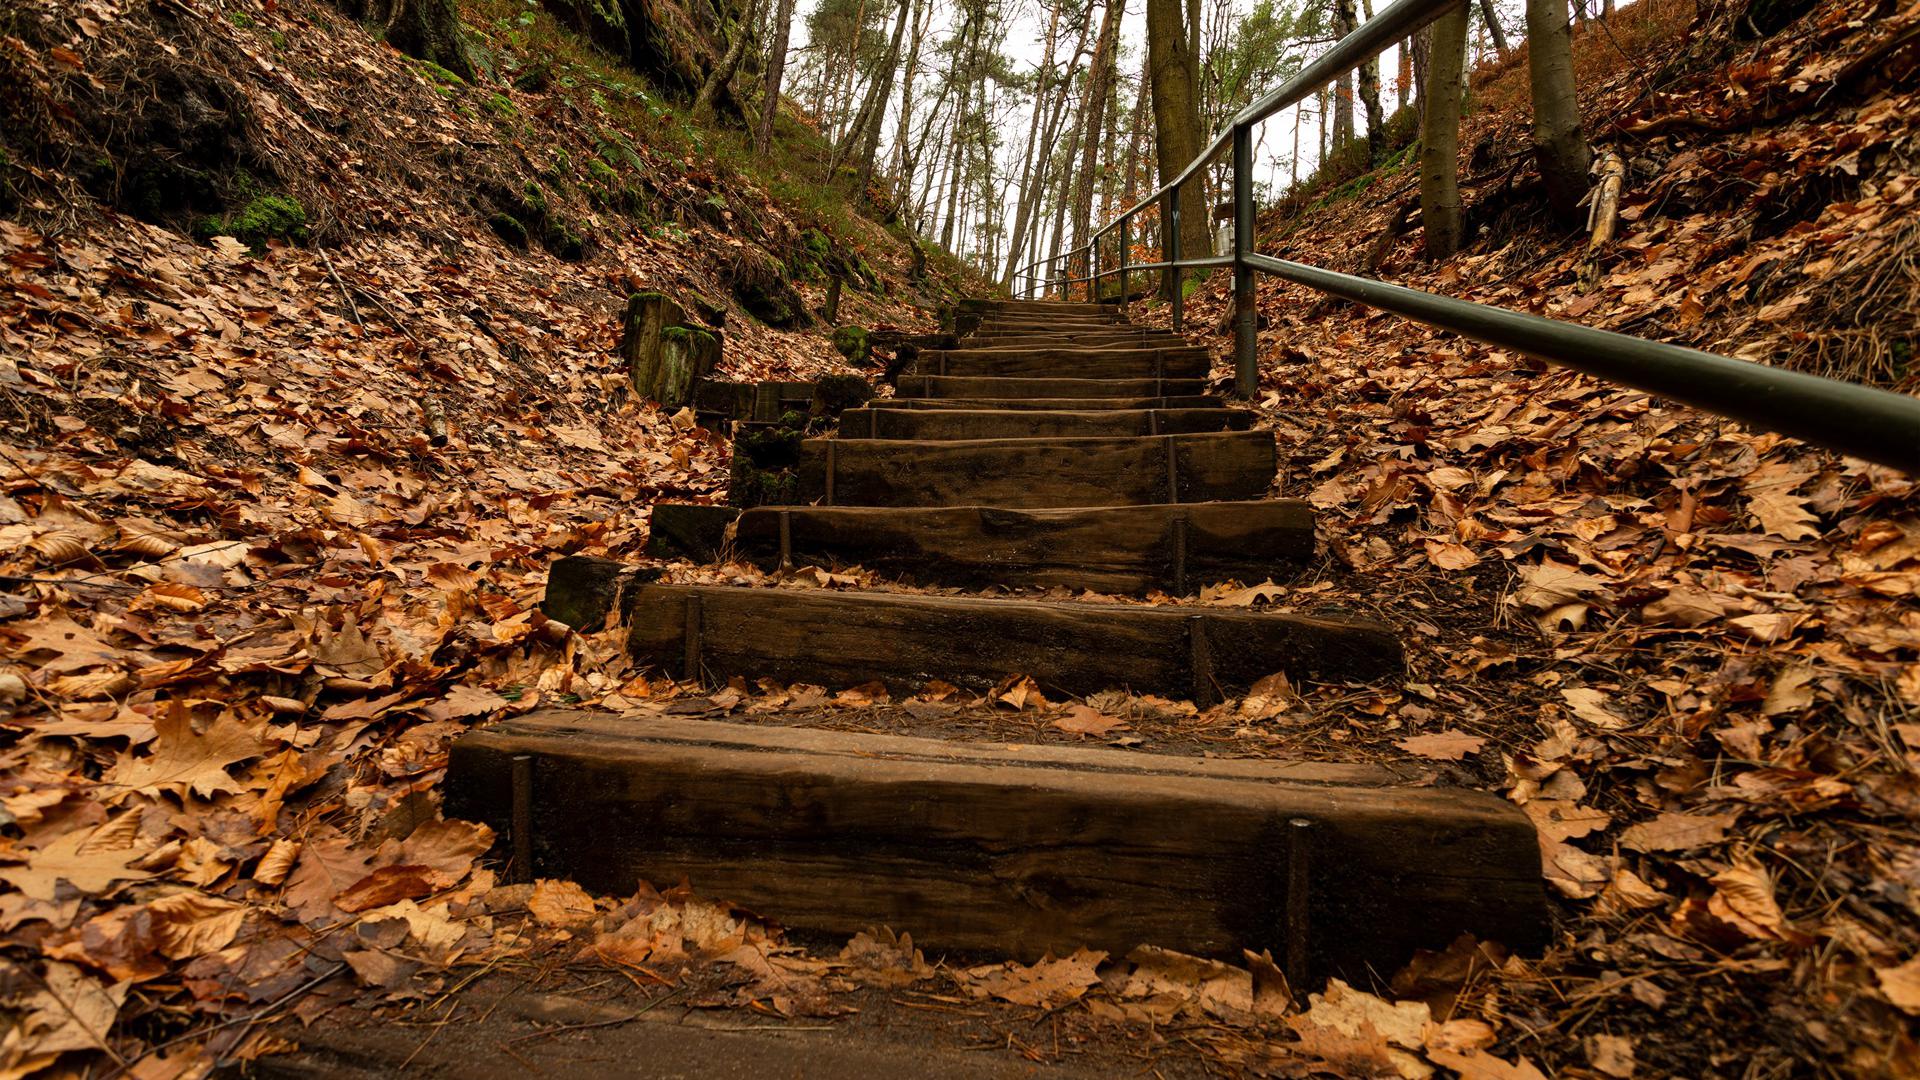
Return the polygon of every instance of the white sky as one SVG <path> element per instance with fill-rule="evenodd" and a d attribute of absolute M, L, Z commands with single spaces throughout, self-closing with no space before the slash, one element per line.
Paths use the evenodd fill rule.
<path fill-rule="evenodd" d="M 1255 133 L 1255 179 L 1277 195 L 1289 182 L 1295 111 L 1301 112 L 1299 176 L 1304 180 L 1317 164 L 1320 122 L 1310 101 L 1269 118 Z M 1032 72 L 1042 61 L 1045 50 L 1046 16 L 1036 0 L 1010 0 L 1015 6 L 1002 50 L 1022 72 Z M 1145 0 L 1129 0 L 1122 24 L 1123 51 L 1118 68 L 1124 83 L 1119 98 L 1130 107 L 1132 100 L 1129 90 L 1138 76 L 1145 47 Z M 1031 115 L 1031 103 L 1024 103 L 1006 120 L 996 168 L 1017 170 Z M 923 51 L 954 33 L 957 8 L 950 0 L 934 0 L 936 6 Z M 798 50 L 806 45 L 806 17 L 818 0 L 800 0 L 792 32 L 793 62 L 798 63 Z M 1381 67 L 1383 104 L 1392 112 L 1392 79 L 1398 63 L 1397 48 L 1382 55 Z M 889 142 L 897 122 L 898 92 L 895 88 L 886 123 Z M 890 33 L 897 0 L 870 0 L 888 13 L 884 33 Z M 1252 10 L 1255 0 L 1231 0 L 1238 14 Z M 1357 132 L 1365 132 L 1365 110 L 1355 106 Z M 1072 40 L 1060 46 L 1061 53 L 1072 48 Z M 1256 87 L 1256 96 L 1273 87 Z M 1388 0 L 1379 0 L 1377 7 L 1384 7 Z M 916 114 L 916 125 L 925 116 Z M 1327 46 L 1315 46 L 1316 53 Z"/>

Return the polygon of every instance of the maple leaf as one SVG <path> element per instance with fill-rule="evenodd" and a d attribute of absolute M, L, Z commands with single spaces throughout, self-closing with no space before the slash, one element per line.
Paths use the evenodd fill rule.
<path fill-rule="evenodd" d="M 99 894 L 115 882 L 139 880 L 152 876 L 146 871 L 131 869 L 129 865 L 145 853 L 133 847 L 140 812 L 135 809 L 94 829 L 77 829 L 30 853 L 26 866 L 0 867 L 0 880 L 6 880 L 32 899 L 54 901 L 58 882 L 63 881 L 84 894 Z"/>
<path fill-rule="evenodd" d="M 1125 720 L 1110 716 L 1083 705 L 1075 704 L 1067 706 L 1063 715 L 1052 720 L 1050 726 L 1073 734 L 1101 736 L 1114 730 L 1129 727 Z"/>
<path fill-rule="evenodd" d="M 267 750 L 260 737 L 261 727 L 250 727 L 230 711 L 223 711 L 203 734 L 194 731 L 189 713 L 184 707 L 175 707 L 153 721 L 157 737 L 151 754 L 144 757 L 123 756 L 106 775 L 106 782 L 145 794 L 167 791 L 209 797 L 220 792 L 238 793 L 243 787 L 226 771 L 228 766 L 260 756 Z"/>

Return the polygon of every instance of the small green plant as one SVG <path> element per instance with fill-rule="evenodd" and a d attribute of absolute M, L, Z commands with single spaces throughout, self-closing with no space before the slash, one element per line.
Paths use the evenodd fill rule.
<path fill-rule="evenodd" d="M 505 213 L 496 213 L 488 218 L 488 225 L 501 240 L 511 247 L 522 250 L 526 249 L 529 241 L 526 227 L 517 219 Z"/>
<path fill-rule="evenodd" d="M 308 217 L 304 206 L 293 197 L 280 195 L 260 195 L 253 198 L 236 214 L 203 217 L 194 223 L 193 234 L 202 241 L 220 235 L 231 236 L 247 244 L 257 252 L 264 250 L 269 240 L 279 240 L 296 243 L 306 241 L 308 234 Z"/>
<path fill-rule="evenodd" d="M 254 25 L 254 21 L 250 15 L 244 12 L 236 11 L 228 14 L 228 21 L 234 26 L 241 29 L 251 29 Z"/>
<path fill-rule="evenodd" d="M 599 158 L 590 158 L 586 163 L 586 172 L 590 178 L 610 189 L 618 187 L 618 173 L 610 166 Z"/>
<path fill-rule="evenodd" d="M 496 116 L 504 120 L 510 120 L 516 117 L 518 113 L 511 100 L 499 93 L 492 93 L 485 101 L 486 108 Z"/>

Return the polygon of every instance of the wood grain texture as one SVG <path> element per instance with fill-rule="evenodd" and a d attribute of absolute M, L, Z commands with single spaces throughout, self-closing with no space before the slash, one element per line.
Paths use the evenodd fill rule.
<path fill-rule="evenodd" d="M 965 346 L 950 350 L 923 350 L 915 360 L 915 373 L 930 375 L 1006 376 L 1101 379 L 1157 378 L 1202 378 L 1208 373 L 1212 361 L 1206 348 L 1187 346 L 1173 348 L 1083 347 L 1031 347 L 985 348 Z"/>
<path fill-rule="evenodd" d="M 1154 397 L 1032 398 L 934 398 L 912 397 L 877 398 L 867 403 L 866 408 L 997 410 L 1034 410 L 1175 409 L 1224 408 L 1225 400 L 1212 395 L 1193 394 L 1189 395 Z"/>
<path fill-rule="evenodd" d="M 1188 646 L 1188 618 L 1199 617 L 1214 650 L 1214 665 L 1205 678 L 1219 691 L 1231 693 L 1280 670 L 1297 680 L 1368 680 L 1398 673 L 1403 665 L 1400 641 L 1388 627 L 1367 620 L 1265 613 L 1194 606 L 1046 602 L 892 593 L 643 585 L 633 594 L 628 649 L 641 662 L 678 675 L 685 670 L 687 597 L 697 595 L 703 621 L 698 630 L 703 678 L 766 677 L 844 687 L 875 680 L 912 690 L 933 679 L 984 689 L 1013 674 L 1026 674 L 1055 692 L 1088 693 L 1115 687 L 1187 698 L 1197 684 Z"/>
<path fill-rule="evenodd" d="M 837 435 L 843 439 L 871 438 L 936 440 L 1035 437 L 1090 437 L 1141 436 L 1251 429 L 1253 414 L 1245 409 L 1209 408 L 1137 410 L 1100 409 L 1088 410 L 927 410 L 882 408 L 849 410 L 841 415 Z"/>
<path fill-rule="evenodd" d="M 1486 793 L 1384 784 L 1371 770 L 1278 763 L 1210 762 L 1104 750 L 1068 751 L 557 711 L 513 719 L 463 737 L 451 748 L 446 811 L 492 825 L 510 845 L 511 761 L 518 754 L 532 758 L 530 840 L 535 875 L 571 878 L 596 891 L 629 896 L 641 880 L 665 886 L 685 876 L 702 895 L 735 902 L 792 927 L 842 934 L 884 924 L 936 949 L 984 950 L 1027 960 L 1084 946 L 1123 955 L 1140 943 L 1237 961 L 1243 948 L 1282 950 L 1287 940 L 1289 821 L 1310 821 L 1304 884 L 1311 972 L 1360 978 L 1401 967 L 1417 947 L 1441 948 L 1462 931 L 1526 952 L 1544 944 L 1548 924 L 1533 828 L 1517 809 Z"/>
<path fill-rule="evenodd" d="M 786 514 L 792 561 L 805 565 L 858 565 L 925 584 L 1062 587 L 1129 594 L 1176 589 L 1175 521 L 1186 519 L 1185 564 L 1177 569 L 1185 592 L 1225 580 L 1258 581 L 1292 570 L 1315 553 L 1312 508 L 1297 500 L 1122 507 L 1021 510 L 987 507 L 884 508 L 826 507 L 765 508 L 746 511 L 736 523 L 735 550 L 741 556 L 768 568 L 780 564 L 780 515 Z"/>
<path fill-rule="evenodd" d="M 1026 314 L 1082 316 L 1104 315 L 1118 317 L 1119 307 L 1117 303 L 1096 304 L 1070 301 L 1022 300 L 987 298 L 964 298 L 956 306 L 957 311 L 976 314 Z"/>
<path fill-rule="evenodd" d="M 1206 394 L 1206 380 L 1199 378 L 1128 378 L 1112 379 L 986 377 L 903 375 L 897 380 L 897 394 L 904 397 L 1022 398 L 1152 397 Z"/>
<path fill-rule="evenodd" d="M 799 503 L 820 501 L 833 505 L 906 506 L 990 505 L 1016 508 L 1083 507 L 1257 499 L 1266 493 L 1277 467 L 1272 432 L 1249 431 L 1171 435 L 1155 438 L 1016 438 L 942 441 L 876 439 L 804 440 L 797 472 Z M 832 457 L 831 498 L 828 491 L 828 456 Z"/>

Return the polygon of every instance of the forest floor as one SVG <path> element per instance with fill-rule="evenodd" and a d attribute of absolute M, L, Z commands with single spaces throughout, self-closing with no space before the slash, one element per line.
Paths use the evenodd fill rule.
<path fill-rule="evenodd" d="M 575 552 L 641 561 L 648 501 L 716 498 L 728 470 L 725 440 L 627 395 L 614 345 L 621 298 L 642 286 L 723 298 L 739 232 L 769 250 L 819 227 L 868 262 L 875 288 L 848 292 L 845 320 L 916 325 L 955 286 L 921 289 L 902 244 L 860 217 L 833 222 L 706 160 L 648 110 L 597 116 L 555 90 L 452 86 L 304 4 L 283 3 L 222 22 L 195 61 L 245 76 L 258 142 L 298 157 L 282 173 L 313 178 L 313 244 L 206 242 L 93 207 L 55 167 L 0 228 L 0 409 L 8 415 L 0 471 L 0 702 L 5 702 L 0 988 L 9 1010 L 0 1071 L 190 1076 L 215 1059 L 266 1068 L 360 1038 L 434 1059 L 443 1043 L 548 1065 L 644 1049 L 660 1015 L 702 1029 L 776 1025 L 989 1073 L 1534 1077 L 1916 1075 L 1920 1005 L 1920 523 L 1911 479 L 1267 282 L 1262 288 L 1263 408 L 1282 443 L 1277 493 L 1311 498 L 1321 516 L 1322 556 L 1287 581 L 1219 583 L 1196 598 L 1080 599 L 1366 612 L 1404 629 L 1412 670 L 1393 688 L 1265 684 L 1213 708 L 1116 692 L 1060 701 L 1017 679 L 989 695 L 742 682 L 708 693 L 625 667 L 616 632 L 581 636 L 538 614 L 547 564 Z M 479 722 L 551 704 L 998 740 L 1087 742 L 1169 753 L 1357 759 L 1506 795 L 1535 818 L 1558 907 L 1557 945 L 1539 958 L 1468 940 L 1358 988 L 1335 983 L 1301 1009 L 1273 991 L 1271 964 L 1234 965 L 1148 949 L 1018 963 L 925 953 L 883 927 L 844 942 L 808 939 L 666 881 L 630 897 L 593 897 L 566 881 L 500 885 L 484 827 L 438 818 L 447 743 Z M 1747 42 L 1710 9 L 1635 6 L 1582 38 L 1584 107 L 1632 164 L 1620 238 L 1596 256 L 1539 219 L 1524 161 L 1478 147 L 1524 147 L 1524 61 L 1479 74 L 1466 145 L 1475 234 L 1466 253 L 1436 268 L 1416 259 L 1417 230 L 1381 253 L 1380 274 L 1415 286 L 1910 389 L 1916 290 L 1914 29 L 1920 9 L 1828 0 L 1783 32 Z M 594 208 L 587 181 L 552 184 L 599 246 L 581 263 L 501 245 L 481 208 L 418 197 L 479 175 L 539 175 L 551 144 L 592 156 L 622 131 L 649 187 L 647 223 Z M 1412 173 L 1390 167 L 1268 215 L 1263 250 L 1350 270 L 1412 192 Z M 127 76 L 155 31 L 97 3 L 62 19 L 63 43 L 3 44 L 51 101 Z M 819 329 L 771 330 L 734 308 L 727 321 L 728 375 L 803 378 L 839 367 Z M 779 574 L 677 563 L 670 580 L 825 588 L 902 588 L 855 567 Z M 407 134 L 356 129 L 340 154 L 314 133 L 358 116 L 404 117 Z M 1194 329 L 1217 327 L 1225 299 L 1217 281 L 1190 303 Z"/>

